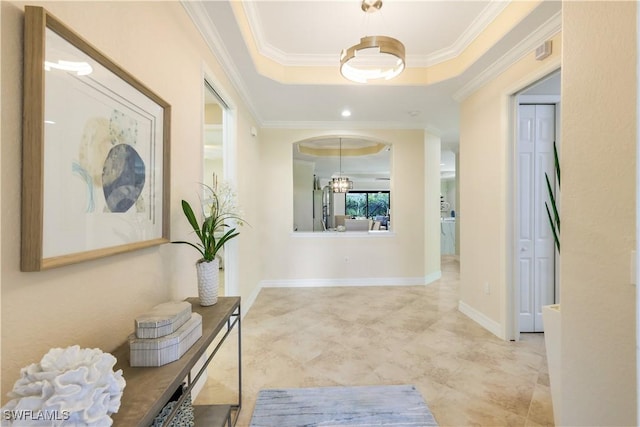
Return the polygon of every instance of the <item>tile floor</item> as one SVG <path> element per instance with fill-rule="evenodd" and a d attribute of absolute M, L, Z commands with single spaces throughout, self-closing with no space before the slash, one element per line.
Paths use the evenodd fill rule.
<path fill-rule="evenodd" d="M 350 385 L 413 384 L 420 390 L 440 426 L 553 426 L 553 417 L 543 336 L 539 334 L 523 334 L 521 342 L 504 342 L 488 332 L 458 311 L 459 263 L 451 257 L 442 257 L 442 279 L 428 286 L 303 288 L 264 288 L 242 323 L 243 367 L 243 406 L 237 426 L 248 427 L 258 391 L 263 388 L 273 388 Z M 237 389 L 235 340 L 231 340 L 209 367 L 209 380 L 194 403 L 232 402 Z"/>

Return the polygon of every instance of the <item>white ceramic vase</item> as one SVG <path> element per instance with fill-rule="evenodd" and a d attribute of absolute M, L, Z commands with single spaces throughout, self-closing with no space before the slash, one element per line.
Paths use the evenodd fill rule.
<path fill-rule="evenodd" d="M 219 283 L 218 279 L 219 269 L 219 261 L 216 257 L 213 261 L 196 263 L 197 276 L 198 280 L 198 294 L 201 306 L 210 306 L 216 304 L 218 297 L 218 289 Z"/>

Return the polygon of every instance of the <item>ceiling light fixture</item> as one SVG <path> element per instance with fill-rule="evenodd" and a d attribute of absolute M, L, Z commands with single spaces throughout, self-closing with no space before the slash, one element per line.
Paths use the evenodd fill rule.
<path fill-rule="evenodd" d="M 354 82 L 365 83 L 371 80 L 389 80 L 399 75 L 405 69 L 405 46 L 398 40 L 391 37 L 378 35 L 361 37 L 359 44 L 343 49 L 340 56 L 340 73 L 346 78 Z M 372 13 L 378 11 L 382 6 L 382 0 L 362 0 L 361 9 L 366 13 Z"/>
<path fill-rule="evenodd" d="M 342 140 L 340 137 L 339 148 L 339 156 L 340 160 L 339 167 L 339 176 L 332 178 L 331 183 L 330 181 L 331 188 L 334 193 L 346 193 L 353 188 L 353 182 L 347 177 L 342 177 Z"/>
<path fill-rule="evenodd" d="M 346 109 L 341 112 L 342 117 L 350 117 L 351 115 L 351 111 L 347 109 Z"/>

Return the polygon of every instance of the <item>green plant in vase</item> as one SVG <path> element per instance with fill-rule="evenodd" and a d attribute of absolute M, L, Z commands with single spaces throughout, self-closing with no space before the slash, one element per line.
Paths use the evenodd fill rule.
<path fill-rule="evenodd" d="M 240 215 L 236 200 L 236 194 L 228 184 L 223 183 L 216 189 L 203 184 L 205 191 L 205 197 L 202 203 L 202 220 L 199 222 L 190 204 L 185 199 L 181 203 L 183 213 L 198 239 L 195 243 L 187 241 L 175 241 L 171 243 L 190 245 L 200 253 L 201 257 L 196 263 L 198 278 L 198 289 L 201 306 L 214 305 L 217 301 L 218 279 L 219 262 L 216 256 L 226 243 L 240 234 L 236 227 L 243 225 L 244 221 Z M 231 225 L 235 222 L 237 226 Z"/>

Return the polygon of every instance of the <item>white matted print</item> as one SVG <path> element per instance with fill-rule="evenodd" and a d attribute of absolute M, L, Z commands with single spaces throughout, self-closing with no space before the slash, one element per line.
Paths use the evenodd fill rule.
<path fill-rule="evenodd" d="M 32 170 L 40 166 L 24 162 L 24 185 L 33 187 L 35 174 L 42 174 L 41 206 L 37 206 L 37 200 L 31 200 L 23 186 L 23 196 L 41 216 L 41 238 L 31 241 L 32 247 L 28 253 L 23 252 L 22 266 L 25 271 L 39 270 L 167 242 L 168 200 L 168 120 L 171 107 L 40 8 L 32 8 L 45 15 L 43 59 L 38 65 L 44 69 L 43 92 L 44 108 L 36 113 L 42 115 L 43 129 L 41 141 L 25 136 L 25 161 L 29 150 L 41 156 L 42 171 Z M 23 246 L 26 237 L 33 234 L 38 223 L 23 222 Z M 37 71 L 25 69 L 25 73 Z"/>

